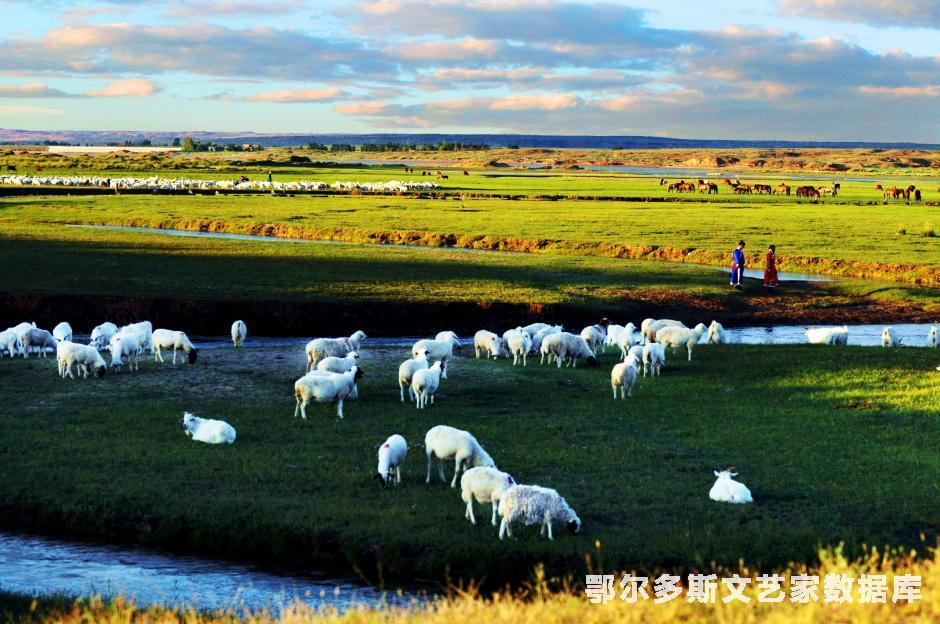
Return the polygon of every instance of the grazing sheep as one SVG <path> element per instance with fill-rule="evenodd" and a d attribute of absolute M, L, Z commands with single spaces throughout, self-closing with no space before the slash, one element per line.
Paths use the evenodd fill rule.
<path fill-rule="evenodd" d="M 37 327 L 35 322 L 22 322 L 9 329 L 14 332 L 17 338 L 17 347 L 22 354 L 24 351 L 22 344 L 25 335 L 28 331 Z"/>
<path fill-rule="evenodd" d="M 541 346 L 545 337 L 554 334 L 563 332 L 563 326 L 558 325 L 556 326 L 551 326 L 540 330 L 532 337 L 532 344 L 531 353 L 536 354 L 541 352 Z"/>
<path fill-rule="evenodd" d="M 439 389 L 442 372 L 442 362 L 438 361 L 433 364 L 429 368 L 416 370 L 413 375 L 412 380 L 411 391 L 415 399 L 417 409 L 423 409 L 427 407 L 429 398 L 433 406 L 435 393 Z"/>
<path fill-rule="evenodd" d="M 703 335 L 707 332 L 707 328 L 704 324 L 700 323 L 692 330 L 683 327 L 673 326 L 663 327 L 656 332 L 655 341 L 665 346 L 669 346 L 676 349 L 682 346 L 686 346 L 688 353 L 688 360 L 692 361 L 692 351 L 698 343 Z"/>
<path fill-rule="evenodd" d="M 360 357 L 357 351 L 352 351 L 344 357 L 340 357 L 330 356 L 319 361 L 316 366 L 317 370 L 338 373 L 342 373 L 346 372 L 358 364 Z"/>
<path fill-rule="evenodd" d="M 185 434 L 193 440 L 209 444 L 232 444 L 236 438 L 236 431 L 231 425 L 222 420 L 208 419 L 201 418 L 189 412 L 184 412 L 182 423 L 183 425 Z"/>
<path fill-rule="evenodd" d="M 117 333 L 132 333 L 136 335 L 139 341 L 141 350 L 146 350 L 152 354 L 156 351 L 153 342 L 153 329 L 150 321 L 143 321 L 123 326 Z"/>
<path fill-rule="evenodd" d="M 648 342 L 652 342 L 656 341 L 656 335 L 659 330 L 666 327 L 676 327 L 688 329 L 682 322 L 673 320 L 666 319 L 658 320 L 646 319 L 644 322 L 643 336 Z"/>
<path fill-rule="evenodd" d="M 520 358 L 526 367 L 526 357 L 532 345 L 532 339 L 528 333 L 523 330 L 513 330 L 506 333 L 506 346 L 513 358 L 513 366 L 516 366 Z"/>
<path fill-rule="evenodd" d="M 481 352 L 488 358 L 498 359 L 497 358 L 501 348 L 502 339 L 495 333 L 485 330 L 480 330 L 474 334 L 474 343 L 475 357 L 479 360 Z"/>
<path fill-rule="evenodd" d="M 643 346 L 642 358 L 643 366 L 643 374 L 645 378 L 648 371 L 652 377 L 657 376 L 661 373 L 661 368 L 665 363 L 665 349 L 662 344 L 656 343 L 649 343 Z"/>
<path fill-rule="evenodd" d="M 936 326 L 932 326 L 928 332 L 927 342 L 927 346 L 933 348 L 940 348 L 940 337 L 938 337 L 938 330 Z"/>
<path fill-rule="evenodd" d="M 461 478 L 461 498 L 466 504 L 466 511 L 465 516 L 475 525 L 476 521 L 473 508 L 474 500 L 481 504 L 492 503 L 492 525 L 497 527 L 497 514 L 499 502 L 503 492 L 516 484 L 512 476 L 495 468 L 485 467 L 474 467 L 466 471 Z"/>
<path fill-rule="evenodd" d="M 176 364 L 177 351 L 181 350 L 188 354 L 188 360 L 191 365 L 197 360 L 198 352 L 184 332 L 164 329 L 159 329 L 152 332 L 152 344 L 155 348 L 154 355 L 154 361 L 164 362 L 161 351 L 163 349 L 173 348 L 173 364 Z M 144 348 L 143 343 L 140 348 Z"/>
<path fill-rule="evenodd" d="M 124 366 L 124 357 L 128 357 L 128 370 L 139 370 L 139 354 L 141 350 L 138 337 L 132 333 L 127 334 L 119 333 L 112 338 L 110 345 L 111 359 L 110 368 Z"/>
<path fill-rule="evenodd" d="M 885 326 L 882 333 L 882 343 L 883 347 L 887 348 L 900 347 L 902 343 L 901 339 L 891 327 Z"/>
<path fill-rule="evenodd" d="M 720 471 L 713 471 L 717 478 L 709 493 L 709 498 L 713 501 L 739 504 L 753 503 L 751 492 L 743 483 L 731 479 L 739 473 L 733 472 L 734 468 L 730 467 L 726 470 Z"/>
<path fill-rule="evenodd" d="M 542 343 L 541 350 L 543 356 L 549 354 L 549 363 L 553 358 L 557 363 L 558 369 L 562 367 L 566 359 L 570 360 L 569 364 L 574 367 L 578 359 L 584 358 L 588 366 L 597 366 L 597 359 L 594 353 L 582 337 L 566 332 L 546 336 Z"/>
<path fill-rule="evenodd" d="M 617 399 L 617 390 L 620 389 L 620 398 L 625 399 L 624 395 L 632 397 L 632 388 L 635 383 L 637 375 L 636 365 L 639 363 L 634 357 L 630 356 L 627 361 L 616 364 L 611 371 L 611 385 L 613 393 L 613 398 Z"/>
<path fill-rule="evenodd" d="M 58 341 L 67 341 L 71 342 L 73 337 L 73 332 L 69 322 L 61 322 L 55 326 L 52 332 L 53 337 Z"/>
<path fill-rule="evenodd" d="M 841 345 L 843 346 L 847 344 L 848 332 L 848 326 L 830 327 L 810 328 L 805 331 L 807 337 L 810 344 Z"/>
<path fill-rule="evenodd" d="M 515 521 L 521 521 L 526 525 L 541 524 L 541 535 L 553 540 L 552 522 L 565 522 L 570 533 L 576 534 L 580 531 L 581 521 L 565 500 L 554 489 L 531 485 L 515 485 L 502 493 L 498 511 L 502 519 L 499 532 L 500 541 L 506 536 L 512 537 L 511 524 Z"/>
<path fill-rule="evenodd" d="M 305 409 L 311 399 L 319 403 L 326 403 L 337 402 L 337 416 L 343 419 L 343 402 L 347 399 L 353 400 L 358 395 L 356 382 L 363 376 L 363 372 L 357 367 L 353 367 L 350 371 L 342 374 L 331 373 L 320 371 L 313 371 L 300 378 L 295 382 L 294 389 L 296 404 L 294 415 L 295 419 L 299 413 L 305 421 L 307 417 Z"/>
<path fill-rule="evenodd" d="M 442 331 L 435 336 L 434 340 L 442 342 L 450 342 L 452 345 L 452 351 L 450 355 L 455 355 L 454 351 L 460 351 L 462 344 L 456 333 L 452 331 Z"/>
<path fill-rule="evenodd" d="M 443 372 L 441 377 L 447 380 L 448 362 L 451 357 L 456 346 L 457 338 L 453 332 L 443 332 L 437 335 L 444 338 L 440 340 L 434 339 L 433 340 L 427 339 L 417 341 L 412 348 L 412 357 L 417 357 L 417 354 L 422 352 L 427 351 L 429 361 L 438 361 L 442 362 Z"/>
<path fill-rule="evenodd" d="M 118 332 L 118 328 L 114 323 L 106 322 L 93 328 L 90 339 L 89 345 L 101 350 L 105 349 L 109 345 L 112 338 Z"/>
<path fill-rule="evenodd" d="M 244 342 L 247 336 L 247 325 L 241 320 L 236 320 L 231 327 L 231 335 L 233 343 L 233 347 L 236 348 L 240 346 L 244 348 Z"/>
<path fill-rule="evenodd" d="M 709 344 L 723 344 L 726 340 L 723 325 L 713 320 L 708 328 L 708 336 L 707 340 Z"/>
<path fill-rule="evenodd" d="M 408 449 L 406 441 L 400 434 L 393 434 L 383 443 L 378 452 L 378 464 L 377 471 L 374 478 L 380 481 L 384 489 L 387 487 L 392 478 L 392 471 L 395 471 L 396 482 L 400 485 L 401 481 L 400 468 L 404 461 Z"/>
<path fill-rule="evenodd" d="M 0 351 L 6 349 L 9 353 L 11 357 L 14 357 L 19 349 L 19 340 L 17 335 L 11 328 L 0 332 Z"/>
<path fill-rule="evenodd" d="M 56 350 L 59 376 L 63 378 L 67 376 L 74 378 L 71 368 L 74 364 L 77 368 L 78 374 L 87 379 L 90 372 L 96 377 L 104 377 L 108 366 L 96 348 L 89 345 L 83 345 L 62 340 L 57 346 Z"/>
<path fill-rule="evenodd" d="M 603 346 L 606 339 L 606 330 L 602 327 L 598 325 L 593 325 L 584 328 L 579 335 L 588 345 L 596 356 L 598 347 Z"/>
<path fill-rule="evenodd" d="M 536 334 L 552 327 L 548 324 L 539 322 L 537 323 L 533 323 L 524 327 L 520 328 L 534 338 Z"/>
<path fill-rule="evenodd" d="M 405 361 L 400 365 L 398 373 L 398 379 L 401 398 L 401 403 L 405 402 L 404 394 L 406 387 L 409 395 L 409 400 L 414 401 L 415 396 L 411 386 L 414 374 L 416 371 L 429 368 L 429 360 L 428 362 L 429 351 L 425 350 L 413 358 Z"/>
<path fill-rule="evenodd" d="M 444 425 L 439 425 L 430 429 L 425 436 L 425 445 L 428 463 L 426 483 L 431 483 L 432 458 L 436 457 L 439 461 L 439 473 L 442 481 L 446 483 L 443 461 L 455 460 L 455 471 L 451 487 L 455 489 L 462 466 L 468 469 L 474 467 L 496 467 L 495 463 L 491 457 L 469 432 Z"/>
<path fill-rule="evenodd" d="M 306 371 L 309 372 L 315 368 L 319 361 L 327 357 L 345 357 L 350 351 L 358 351 L 361 344 L 367 337 L 365 333 L 361 331 L 357 331 L 347 338 L 319 338 L 311 340 L 305 347 L 305 351 L 307 355 L 307 362 Z"/>
<path fill-rule="evenodd" d="M 27 358 L 29 352 L 32 347 L 38 347 L 38 352 L 40 357 L 45 358 L 47 348 L 55 350 L 58 342 L 51 333 L 45 330 L 32 327 L 19 336 L 20 347 L 24 358 Z"/>

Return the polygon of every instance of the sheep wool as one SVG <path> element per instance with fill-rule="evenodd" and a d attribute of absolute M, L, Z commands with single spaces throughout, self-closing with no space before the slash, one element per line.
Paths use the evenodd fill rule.
<path fill-rule="evenodd" d="M 499 538 L 512 537 L 511 523 L 520 521 L 527 525 L 541 524 L 541 535 L 553 541 L 552 522 L 564 522 L 571 534 L 580 532 L 581 522 L 577 515 L 565 500 L 554 489 L 531 485 L 515 485 L 502 493 L 498 511 L 502 519 L 499 532 Z"/>

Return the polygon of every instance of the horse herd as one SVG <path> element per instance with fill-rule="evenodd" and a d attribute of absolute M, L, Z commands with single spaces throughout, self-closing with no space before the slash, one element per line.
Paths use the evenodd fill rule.
<path fill-rule="evenodd" d="M 916 186 L 912 184 L 905 188 L 901 188 L 894 186 L 888 187 L 878 184 L 875 188 L 883 193 L 884 199 L 898 199 L 911 200 L 913 194 L 914 201 L 921 201 L 921 190 L 916 188 Z"/>
<path fill-rule="evenodd" d="M 784 183 L 774 186 L 766 184 L 743 184 L 738 179 L 722 178 L 723 184 L 729 186 L 734 193 L 740 195 L 780 195 L 791 196 L 794 190 L 791 186 Z M 664 178 L 660 178 L 659 186 L 667 186 L 667 192 L 685 193 L 718 194 L 718 184 L 700 179 L 696 182 L 682 180 L 670 183 Z M 922 191 L 912 184 L 904 188 L 894 186 L 888 187 L 878 184 L 875 188 L 883 193 L 884 199 L 898 199 L 918 201 L 922 201 Z M 828 186 L 812 186 L 808 185 L 800 186 L 795 189 L 796 197 L 816 199 L 825 196 L 835 197 L 840 193 L 841 183 L 834 183 Z"/>

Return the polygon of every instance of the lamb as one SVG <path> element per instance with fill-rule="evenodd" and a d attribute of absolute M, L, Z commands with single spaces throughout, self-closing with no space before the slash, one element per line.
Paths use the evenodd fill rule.
<path fill-rule="evenodd" d="M 143 321 L 123 326 L 117 333 L 132 333 L 137 336 L 140 345 L 140 349 L 149 351 L 151 354 L 155 353 L 155 349 L 153 341 L 153 329 L 150 321 Z M 110 344 L 110 337 L 107 344 Z"/>
<path fill-rule="evenodd" d="M 495 468 L 496 464 L 490 456 L 469 432 L 444 425 L 439 425 L 430 429 L 425 436 L 425 445 L 428 463 L 426 483 L 431 483 L 432 456 L 439 460 L 439 472 L 441 480 L 446 482 L 443 461 L 455 460 L 455 471 L 451 487 L 455 489 L 462 466 L 468 469 L 474 467 L 488 467 Z"/>
<path fill-rule="evenodd" d="M 753 503 L 751 492 L 743 483 L 731 479 L 739 473 L 733 472 L 734 468 L 730 467 L 726 470 L 720 471 L 713 471 L 717 478 L 715 483 L 709 493 L 709 498 L 714 501 L 738 504 Z"/>
<path fill-rule="evenodd" d="M 649 343 L 643 346 L 642 358 L 643 366 L 643 374 L 645 378 L 648 372 L 653 376 L 657 376 L 661 373 L 661 368 L 665 363 L 665 349 L 662 344 L 656 343 Z"/>
<path fill-rule="evenodd" d="M 379 480 L 383 488 L 387 488 L 388 484 L 392 479 L 392 471 L 395 471 L 396 482 L 400 485 L 401 481 L 400 468 L 404 461 L 408 449 L 406 441 L 400 434 L 393 434 L 383 443 L 378 452 L 378 466 L 374 479 Z"/>
<path fill-rule="evenodd" d="M 337 416 L 343 419 L 343 400 L 352 399 L 358 396 L 356 381 L 364 375 L 358 367 L 354 367 L 344 374 L 328 373 L 321 371 L 313 371 L 300 378 L 295 382 L 294 389 L 296 404 L 294 415 L 295 419 L 299 412 L 305 421 L 307 418 L 305 409 L 311 399 L 322 404 L 337 401 Z"/>
<path fill-rule="evenodd" d="M 494 333 L 486 330 L 480 330 L 474 334 L 474 343 L 475 357 L 479 360 L 481 352 L 488 358 L 498 359 L 497 358 L 502 346 L 502 339 Z"/>
<path fill-rule="evenodd" d="M 506 345 L 510 353 L 513 357 L 513 366 L 516 366 L 521 356 L 524 367 L 526 365 L 526 357 L 532 346 L 532 339 L 528 333 L 522 330 L 507 332 Z"/>
<path fill-rule="evenodd" d="M 498 507 L 501 496 L 504 491 L 516 484 L 512 476 L 495 468 L 485 467 L 474 467 L 466 471 L 461 478 L 461 498 L 466 504 L 466 510 L 465 517 L 469 519 L 471 523 L 476 524 L 476 520 L 473 509 L 474 500 L 481 504 L 492 503 L 492 525 L 497 527 L 497 515 Z"/>
<path fill-rule="evenodd" d="M 416 370 L 413 374 L 411 388 L 411 393 L 415 398 L 417 409 L 423 409 L 428 406 L 428 398 L 433 406 L 435 393 L 439 388 L 442 375 L 442 362 L 438 361 L 428 368 Z"/>
<path fill-rule="evenodd" d="M 884 326 L 882 334 L 882 345 L 886 348 L 900 347 L 902 343 L 901 339 L 897 334 L 892 327 Z"/>
<path fill-rule="evenodd" d="M 597 357 L 582 337 L 565 332 L 547 336 L 542 342 L 541 351 L 543 355 L 548 354 L 550 363 L 553 357 L 557 362 L 557 367 L 561 368 L 566 359 L 570 359 L 570 365 L 574 367 L 578 359 L 584 358 L 589 366 L 597 366 Z"/>
<path fill-rule="evenodd" d="M 6 349 L 9 353 L 11 357 L 14 357 L 19 349 L 19 341 L 18 337 L 12 328 L 0 332 L 0 351 Z"/>
<path fill-rule="evenodd" d="M 531 353 L 535 354 L 540 352 L 542 343 L 545 337 L 554 334 L 559 333 L 563 331 L 563 326 L 559 325 L 555 326 L 550 326 L 539 331 L 532 337 L 532 344 Z"/>
<path fill-rule="evenodd" d="M 627 361 L 616 364 L 611 371 L 611 385 L 613 393 L 613 397 L 616 401 L 618 387 L 620 391 L 620 398 L 625 399 L 624 392 L 628 396 L 632 397 L 632 388 L 635 383 L 637 375 L 636 367 L 638 363 L 634 356 L 630 356 Z"/>
<path fill-rule="evenodd" d="M 182 423 L 186 435 L 195 441 L 203 442 L 209 444 L 232 444 L 236 438 L 236 431 L 231 425 L 222 420 L 208 419 L 201 418 L 189 412 L 184 412 Z"/>
<path fill-rule="evenodd" d="M 665 346 L 670 346 L 674 349 L 685 346 L 688 352 L 688 360 L 692 361 L 692 351 L 702 337 L 707 331 L 707 327 L 700 322 L 694 329 L 689 329 L 676 326 L 663 327 L 656 332 L 655 341 Z"/>
<path fill-rule="evenodd" d="M 177 351 L 181 350 L 188 354 L 188 360 L 191 365 L 197 360 L 198 352 L 184 332 L 164 329 L 159 329 L 152 332 L 152 344 L 155 348 L 154 355 L 154 361 L 164 362 L 161 351 L 163 349 L 173 348 L 173 364 L 176 364 Z M 140 348 L 144 348 L 143 341 Z"/>
<path fill-rule="evenodd" d="M 606 329 L 598 325 L 593 325 L 584 328 L 580 334 L 581 338 L 584 339 L 595 355 L 597 354 L 597 349 L 604 344 L 606 337 Z"/>
<path fill-rule="evenodd" d="M 358 364 L 360 357 L 357 351 L 352 351 L 342 358 L 332 356 L 325 358 L 319 361 L 316 366 L 317 370 L 338 373 L 342 373 L 346 372 Z"/>
<path fill-rule="evenodd" d="M 112 338 L 110 345 L 111 359 L 110 368 L 124 366 L 124 357 L 128 357 L 128 370 L 139 370 L 139 354 L 141 350 L 138 337 L 132 333 L 119 333 Z"/>
<path fill-rule="evenodd" d="M 659 330 L 666 327 L 676 327 L 688 329 L 682 322 L 673 320 L 666 319 L 658 320 L 646 319 L 644 322 L 643 336 L 648 342 L 652 342 L 656 341 L 656 335 Z"/>
<path fill-rule="evenodd" d="M 114 323 L 106 322 L 93 328 L 90 339 L 89 345 L 101 350 L 105 349 L 109 345 L 112 338 L 118 332 L 118 328 Z"/>
<path fill-rule="evenodd" d="M 452 355 L 456 345 L 457 339 L 456 335 L 452 332 L 442 332 L 437 336 L 443 336 L 442 340 L 433 339 L 433 340 L 426 339 L 417 341 L 412 348 L 412 357 L 416 357 L 421 352 L 427 351 L 429 361 L 441 361 L 443 370 L 442 378 L 447 380 L 448 361 Z"/>
<path fill-rule="evenodd" d="M 358 351 L 361 344 L 367 337 L 365 333 L 361 331 L 357 331 L 347 338 L 319 338 L 311 340 L 305 347 L 305 351 L 307 355 L 307 362 L 306 371 L 311 372 L 320 360 L 330 356 L 339 357 L 345 357 L 350 351 Z"/>
<path fill-rule="evenodd" d="M 708 336 L 707 340 L 709 344 L 721 344 L 726 342 L 723 325 L 713 320 L 708 328 Z"/>
<path fill-rule="evenodd" d="M 940 348 L 940 337 L 938 337 L 938 330 L 936 326 L 932 326 L 928 332 L 927 342 L 927 346 L 933 348 Z"/>
<path fill-rule="evenodd" d="M 530 485 L 515 485 L 502 493 L 498 511 L 502 519 L 499 532 L 500 541 L 506 536 L 512 537 L 511 524 L 515 521 L 522 521 L 526 525 L 541 524 L 541 535 L 553 540 L 552 522 L 565 522 L 570 533 L 577 534 L 581 527 L 581 521 L 565 500 L 553 489 Z"/>
<path fill-rule="evenodd" d="M 247 336 L 247 325 L 241 320 L 236 320 L 231 327 L 231 335 L 233 343 L 233 347 L 236 348 L 240 346 L 244 348 L 244 342 Z"/>
<path fill-rule="evenodd" d="M 807 329 L 805 333 L 810 344 L 841 345 L 843 346 L 847 344 L 848 332 L 848 326 L 840 327 L 824 327 Z"/>
<path fill-rule="evenodd" d="M 95 347 L 66 341 L 62 341 L 57 346 L 56 350 L 59 376 L 63 378 L 67 376 L 74 378 L 71 370 L 73 365 L 77 366 L 78 373 L 86 379 L 91 372 L 96 377 L 103 377 L 108 366 Z"/>
<path fill-rule="evenodd" d="M 58 342 L 51 333 L 46 330 L 31 327 L 19 336 L 20 347 L 24 358 L 27 358 L 30 348 L 34 346 L 38 348 L 40 357 L 46 358 L 46 348 L 55 349 Z"/>
<path fill-rule="evenodd" d="M 404 394 L 407 387 L 410 401 L 415 401 L 415 396 L 411 387 L 414 374 L 416 371 L 429 368 L 429 362 L 428 360 L 429 352 L 425 350 L 416 357 L 405 361 L 399 366 L 398 377 L 401 399 L 401 403 L 405 402 Z"/>
<path fill-rule="evenodd" d="M 53 337 L 58 341 L 67 341 L 71 342 L 73 337 L 73 332 L 69 322 L 61 322 L 55 326 L 52 332 Z"/>

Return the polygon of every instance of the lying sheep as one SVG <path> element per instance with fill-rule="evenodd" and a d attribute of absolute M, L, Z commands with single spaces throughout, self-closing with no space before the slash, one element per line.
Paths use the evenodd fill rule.
<path fill-rule="evenodd" d="M 344 357 L 340 357 L 330 356 L 319 361 L 316 366 L 317 370 L 338 373 L 343 373 L 349 371 L 353 366 L 357 366 L 360 357 L 357 351 L 352 351 Z"/>
<path fill-rule="evenodd" d="M 46 330 L 33 327 L 19 335 L 19 345 L 24 358 L 27 358 L 29 352 L 32 347 L 38 347 L 38 352 L 40 357 L 45 358 L 47 348 L 55 350 L 58 342 L 51 333 Z"/>
<path fill-rule="evenodd" d="M 114 323 L 106 322 L 95 327 L 92 331 L 89 345 L 101 350 L 105 349 L 109 345 L 112 338 L 118 332 L 118 328 Z"/>
<path fill-rule="evenodd" d="M 392 478 L 392 471 L 395 471 L 396 482 L 400 485 L 401 481 L 400 468 L 404 461 L 408 450 L 406 441 L 400 434 L 393 434 L 383 443 L 378 452 L 378 464 L 376 473 L 374 479 L 379 480 L 384 488 L 387 487 Z"/>
<path fill-rule="evenodd" d="M 843 346 L 847 344 L 848 332 L 848 326 L 840 327 L 824 327 L 807 329 L 805 333 L 810 344 L 839 345 Z"/>
<path fill-rule="evenodd" d="M 656 343 L 649 343 L 643 346 L 642 358 L 643 366 L 643 374 L 645 378 L 648 372 L 654 377 L 659 375 L 662 367 L 665 363 L 666 358 L 665 353 L 665 349 L 662 344 Z"/>
<path fill-rule="evenodd" d="M 644 322 L 643 336 L 647 342 L 652 342 L 656 341 L 656 335 L 659 330 L 666 327 L 675 327 L 689 329 L 680 321 L 666 319 L 658 320 L 647 319 Z M 652 321 L 648 323 L 647 321 Z"/>
<path fill-rule="evenodd" d="M 900 347 L 903 342 L 892 327 L 884 326 L 882 334 L 882 343 L 883 347 L 888 348 Z"/>
<path fill-rule="evenodd" d="M 128 370 L 139 370 L 139 354 L 141 350 L 138 337 L 134 333 L 127 334 L 119 333 L 112 338 L 110 343 L 111 361 L 110 368 L 124 366 L 124 357 L 128 357 Z"/>
<path fill-rule="evenodd" d="M 713 320 L 708 328 L 708 335 L 707 342 L 710 344 L 723 344 L 726 340 L 723 325 Z"/>
<path fill-rule="evenodd" d="M 231 335 L 233 343 L 233 347 L 236 348 L 240 346 L 244 348 L 244 342 L 247 336 L 247 325 L 241 320 L 236 320 L 231 327 Z"/>
<path fill-rule="evenodd" d="M 440 386 L 440 382 L 442 375 L 442 362 L 438 361 L 433 364 L 429 368 L 416 370 L 412 376 L 411 392 L 415 399 L 417 408 L 422 409 L 426 408 L 430 398 L 430 404 L 434 404 L 434 397 Z"/>
<path fill-rule="evenodd" d="M 236 438 L 236 431 L 231 425 L 224 421 L 212 419 L 205 419 L 185 411 L 182 422 L 185 434 L 193 440 L 209 444 L 233 444 Z"/>
<path fill-rule="evenodd" d="M 624 395 L 632 397 L 632 387 L 634 386 L 637 376 L 637 372 L 636 367 L 638 363 L 634 356 L 630 356 L 627 361 L 616 364 L 611 371 L 611 385 L 613 393 L 613 399 L 617 398 L 618 387 L 620 391 L 620 398 L 625 399 Z"/>
<path fill-rule="evenodd" d="M 155 349 L 153 342 L 153 329 L 150 321 L 143 321 L 123 326 L 117 333 L 131 333 L 137 336 L 141 350 L 145 350 L 154 355 Z M 110 338 L 107 344 L 110 343 Z"/>
<path fill-rule="evenodd" d="M 541 536 L 547 535 L 549 540 L 553 540 L 552 522 L 565 522 L 570 533 L 576 534 L 580 531 L 581 521 L 565 500 L 553 489 L 530 485 L 515 485 L 502 493 L 498 511 L 502 519 L 499 532 L 500 541 L 506 536 L 512 537 L 511 524 L 515 521 L 521 521 L 526 525 L 541 524 Z"/>
<path fill-rule="evenodd" d="M 0 353 L 4 348 L 8 351 L 11 357 L 14 357 L 19 350 L 19 340 L 17 335 L 12 328 L 0 332 Z"/>
<path fill-rule="evenodd" d="M 508 331 L 506 335 L 506 346 L 509 352 L 513 357 L 513 366 L 516 366 L 521 357 L 523 365 L 526 366 L 526 358 L 532 346 L 532 339 L 528 333 L 521 329 Z"/>
<path fill-rule="evenodd" d="M 429 362 L 428 360 L 429 352 L 425 350 L 413 358 L 405 361 L 399 366 L 398 377 L 401 399 L 401 403 L 405 402 L 404 394 L 406 387 L 409 395 L 409 400 L 415 401 L 415 396 L 411 387 L 414 373 L 420 370 L 429 368 Z"/>
<path fill-rule="evenodd" d="M 663 327 L 656 332 L 655 338 L 655 342 L 676 349 L 680 347 L 685 346 L 688 352 L 688 360 L 692 361 L 692 351 L 699 342 L 701 338 L 707 331 L 707 327 L 700 322 L 694 329 L 688 329 L 683 327 L 673 326 Z"/>
<path fill-rule="evenodd" d="M 940 348 L 940 337 L 938 337 L 938 330 L 936 326 L 932 326 L 928 332 L 927 342 L 927 346 L 933 348 Z"/>
<path fill-rule="evenodd" d="M 347 338 L 320 338 L 314 339 L 307 343 L 305 350 L 307 357 L 307 362 L 306 371 L 309 372 L 315 368 L 319 361 L 327 357 L 345 357 L 350 351 L 358 351 L 362 342 L 367 338 L 366 334 L 361 331 L 357 331 Z"/>
<path fill-rule="evenodd" d="M 751 493 L 747 487 L 742 483 L 733 480 L 732 478 L 739 473 L 733 472 L 734 468 L 730 467 L 726 470 L 720 471 L 713 471 L 717 478 L 709 493 L 709 498 L 713 501 L 739 504 L 752 503 L 753 501 Z"/>
<path fill-rule="evenodd" d="M 451 487 L 455 488 L 462 467 L 468 469 L 474 467 L 496 467 L 495 463 L 491 457 L 469 432 L 444 425 L 438 425 L 428 431 L 425 438 L 425 445 L 428 463 L 426 483 L 431 483 L 432 458 L 436 457 L 439 461 L 439 472 L 441 480 L 446 482 L 443 461 L 455 460 L 455 471 Z"/>
<path fill-rule="evenodd" d="M 307 417 L 305 409 L 311 399 L 319 403 L 326 403 L 337 402 L 337 416 L 343 419 L 343 400 L 355 398 L 358 394 L 356 382 L 363 376 L 363 372 L 357 367 L 353 367 L 350 371 L 342 374 L 331 373 L 322 371 L 313 371 L 300 378 L 295 382 L 294 389 L 296 404 L 294 415 L 295 419 L 299 413 L 305 421 Z"/>
<path fill-rule="evenodd" d="M 598 325 L 593 325 L 584 328 L 579 335 L 588 345 L 596 356 L 598 348 L 604 345 L 606 338 L 606 332 L 604 328 Z"/>
<path fill-rule="evenodd" d="M 469 519 L 471 523 L 476 524 L 473 508 L 474 500 L 481 504 L 491 503 L 492 507 L 492 525 L 497 527 L 497 511 L 502 492 L 516 484 L 512 476 L 495 468 L 485 467 L 474 467 L 466 471 L 461 478 L 461 497 L 466 505 L 465 517 Z"/>
<path fill-rule="evenodd" d="M 78 374 L 87 379 L 90 373 L 99 378 L 104 376 L 108 366 L 96 348 L 89 345 L 83 345 L 62 340 L 57 346 L 56 350 L 59 376 L 63 378 L 67 376 L 74 378 L 71 366 L 76 365 Z"/>
<path fill-rule="evenodd" d="M 53 337 L 58 341 L 67 341 L 71 342 L 73 337 L 73 332 L 69 322 L 61 322 L 55 326 L 52 332 Z"/>
<path fill-rule="evenodd" d="M 163 349 L 173 348 L 173 359 L 172 364 L 176 364 L 177 351 L 181 350 L 187 353 L 189 363 L 192 364 L 197 360 L 198 352 L 184 332 L 164 329 L 159 329 L 152 332 L 152 344 L 154 348 L 154 361 L 164 362 L 161 351 Z M 143 342 L 141 342 L 141 349 L 145 348 Z M 121 333 L 125 333 L 123 329 Z"/>
<path fill-rule="evenodd" d="M 437 335 L 444 338 L 440 340 L 434 339 L 433 340 L 427 339 L 417 341 L 412 348 L 412 357 L 416 357 L 421 352 L 427 352 L 429 361 L 433 362 L 438 361 L 442 362 L 442 378 L 447 380 L 448 362 L 457 346 L 457 336 L 452 332 L 443 332 Z"/>
<path fill-rule="evenodd" d="M 484 357 L 497 359 L 501 348 L 502 339 L 495 333 L 485 330 L 480 330 L 474 334 L 474 347 L 476 360 L 480 358 L 480 354 L 483 353 Z"/>
<path fill-rule="evenodd" d="M 544 359 L 545 354 L 549 355 L 549 364 L 554 359 L 557 364 L 560 369 L 567 359 L 573 368 L 578 359 L 585 359 L 588 366 L 596 366 L 597 359 L 594 353 L 582 337 L 565 332 L 546 336 L 542 343 L 541 350 Z"/>

